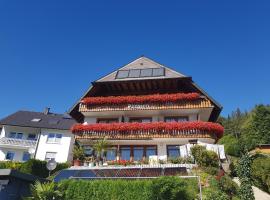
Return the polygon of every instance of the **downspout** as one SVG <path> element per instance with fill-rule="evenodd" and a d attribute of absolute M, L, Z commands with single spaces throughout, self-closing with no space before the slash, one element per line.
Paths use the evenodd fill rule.
<path fill-rule="evenodd" d="M 39 128 L 38 140 L 37 141 L 35 149 L 34 157 L 32 158 L 36 159 L 36 156 L 38 148 L 40 142 L 41 132 L 41 128 Z"/>

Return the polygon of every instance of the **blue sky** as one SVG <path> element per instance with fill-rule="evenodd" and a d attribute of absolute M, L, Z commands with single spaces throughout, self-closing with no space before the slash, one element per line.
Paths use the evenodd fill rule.
<path fill-rule="evenodd" d="M 0 118 L 18 110 L 29 110 L 42 111 L 45 106 L 51 107 L 54 112 L 66 112 L 73 104 L 87 89 L 91 82 L 142 55 L 147 56 L 184 74 L 192 76 L 194 81 L 224 106 L 222 114 L 226 115 L 238 107 L 244 110 L 249 110 L 256 104 L 262 103 L 267 104 L 270 98 L 270 11 L 270 5 L 269 1 L 178 1 L 117 1 L 57 1 L 53 0 L 41 1 L 35 0 L 21 1 L 1 0 L 0 5 L 0 89 L 1 93 L 0 104 Z"/>

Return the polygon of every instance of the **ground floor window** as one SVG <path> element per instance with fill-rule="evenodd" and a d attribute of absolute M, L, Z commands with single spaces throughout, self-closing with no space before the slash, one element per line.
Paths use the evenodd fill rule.
<path fill-rule="evenodd" d="M 51 160 L 55 160 L 56 156 L 56 152 L 46 152 L 45 159 L 47 161 Z"/>
<path fill-rule="evenodd" d="M 31 157 L 31 156 L 28 152 L 24 152 L 23 155 L 22 161 L 28 161 Z"/>
<path fill-rule="evenodd" d="M 113 161 L 111 160 L 116 160 L 117 153 L 117 149 L 114 147 L 112 148 L 107 149 L 106 154 L 106 160 Z"/>
<path fill-rule="evenodd" d="M 120 152 L 121 160 L 131 160 L 131 158 L 135 161 L 140 161 L 146 158 L 148 159 L 150 155 L 157 155 L 157 146 L 120 146 Z"/>
<path fill-rule="evenodd" d="M 4 159 L 12 161 L 14 159 L 15 153 L 16 152 L 8 151 L 6 155 L 6 158 Z"/>
<path fill-rule="evenodd" d="M 180 155 L 180 149 L 179 145 L 167 145 L 167 156 L 173 158 L 179 157 Z"/>

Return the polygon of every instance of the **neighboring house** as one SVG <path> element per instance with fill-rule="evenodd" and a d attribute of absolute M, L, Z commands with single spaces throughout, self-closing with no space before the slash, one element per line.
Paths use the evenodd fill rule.
<path fill-rule="evenodd" d="M 43 113 L 41 112 L 19 111 L 1 120 L 0 119 L 0 124 L 2 127 L 0 138 L 0 160 L 26 161 L 31 158 L 42 160 L 54 159 L 58 162 L 72 161 L 72 152 L 74 141 L 74 137 L 70 130 L 71 126 L 76 122 L 68 115 L 50 113 L 48 107 Z"/>
<path fill-rule="evenodd" d="M 31 195 L 30 186 L 30 185 L 35 183 L 35 181 L 45 182 L 49 181 L 48 180 L 40 178 L 36 176 L 28 174 L 23 173 L 15 170 L 7 169 L 0 169 L 0 199 L 3 200 L 15 200 L 22 199 L 22 197 L 26 197 Z"/>
<path fill-rule="evenodd" d="M 80 100 L 70 111 L 70 115 L 80 123 L 73 127 L 73 131 L 76 139 L 91 154 L 93 142 L 98 139 L 105 137 L 110 141 L 111 145 L 106 154 L 107 160 L 123 160 L 140 161 L 149 158 L 149 156 L 157 156 L 161 158 L 186 156 L 186 149 L 184 148 L 185 144 L 203 143 L 214 144 L 223 135 L 223 127 L 216 122 L 221 111 L 222 107 L 204 91 L 192 81 L 192 78 L 186 76 L 145 57 L 141 57 L 132 62 L 104 77 L 94 82 L 87 92 L 82 96 Z"/>

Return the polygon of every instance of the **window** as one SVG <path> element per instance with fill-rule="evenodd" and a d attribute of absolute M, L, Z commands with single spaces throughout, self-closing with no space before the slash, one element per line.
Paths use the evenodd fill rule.
<path fill-rule="evenodd" d="M 110 160 L 116 160 L 116 151 L 117 153 L 116 148 L 109 148 L 106 153 L 106 160 L 112 161 Z"/>
<path fill-rule="evenodd" d="M 141 72 L 141 77 L 151 77 L 152 75 L 152 73 L 153 69 L 142 69 Z"/>
<path fill-rule="evenodd" d="M 119 70 L 117 73 L 116 78 L 120 79 L 123 78 L 127 78 L 129 74 L 129 70 Z"/>
<path fill-rule="evenodd" d="M 23 135 L 23 133 L 10 132 L 8 136 L 9 138 L 22 139 Z"/>
<path fill-rule="evenodd" d="M 154 77 L 159 76 L 164 76 L 165 72 L 165 69 L 163 68 L 154 68 L 153 71 L 153 76 L 156 76 Z"/>
<path fill-rule="evenodd" d="M 133 150 L 133 157 L 134 161 L 139 161 L 143 159 L 144 152 L 144 148 L 142 147 L 134 147 Z"/>
<path fill-rule="evenodd" d="M 124 160 L 130 160 L 130 157 L 131 151 L 130 147 L 121 147 L 120 152 L 121 150 L 121 159 Z"/>
<path fill-rule="evenodd" d="M 175 117 L 165 117 L 165 122 L 179 122 L 188 121 L 188 117 L 186 116 L 177 116 Z"/>
<path fill-rule="evenodd" d="M 62 134 L 59 134 L 51 133 L 48 135 L 47 142 L 48 143 L 60 143 L 61 142 Z"/>
<path fill-rule="evenodd" d="M 134 78 L 141 76 L 140 75 L 140 69 L 133 69 L 129 71 L 129 77 Z"/>
<path fill-rule="evenodd" d="M 157 150 L 156 146 L 146 146 L 146 156 L 145 154 L 146 158 L 148 158 L 150 157 L 148 156 L 157 155 Z"/>
<path fill-rule="evenodd" d="M 31 156 L 28 152 L 24 152 L 23 155 L 22 161 L 28 161 L 31 157 Z"/>
<path fill-rule="evenodd" d="M 147 123 L 152 121 L 152 118 L 130 118 L 131 119 L 128 121 L 133 122 Z"/>
<path fill-rule="evenodd" d="M 51 160 L 55 160 L 56 156 L 56 152 L 46 152 L 45 159 L 47 161 Z"/>
<path fill-rule="evenodd" d="M 16 152 L 8 151 L 6 155 L 6 158 L 4 159 L 12 161 L 14 159 L 15 153 Z"/>
<path fill-rule="evenodd" d="M 27 140 L 36 140 L 36 134 L 28 134 Z"/>
<path fill-rule="evenodd" d="M 116 79 L 134 78 L 149 77 L 153 77 L 164 76 L 165 74 L 165 68 L 161 68 L 163 67 L 159 68 L 155 68 L 137 69 L 123 70 L 119 70 L 116 75 Z"/>
<path fill-rule="evenodd" d="M 119 122 L 118 118 L 113 118 L 109 119 L 97 119 L 97 123 L 118 123 Z"/>
<path fill-rule="evenodd" d="M 92 147 L 90 146 L 83 146 L 84 152 L 86 156 L 90 156 L 93 155 L 94 151 Z"/>
<path fill-rule="evenodd" d="M 177 145 L 168 145 L 167 148 L 167 156 L 170 157 L 175 158 L 180 156 L 180 147 Z"/>
<path fill-rule="evenodd" d="M 30 121 L 35 122 L 40 122 L 42 120 L 38 118 L 35 118 Z"/>

